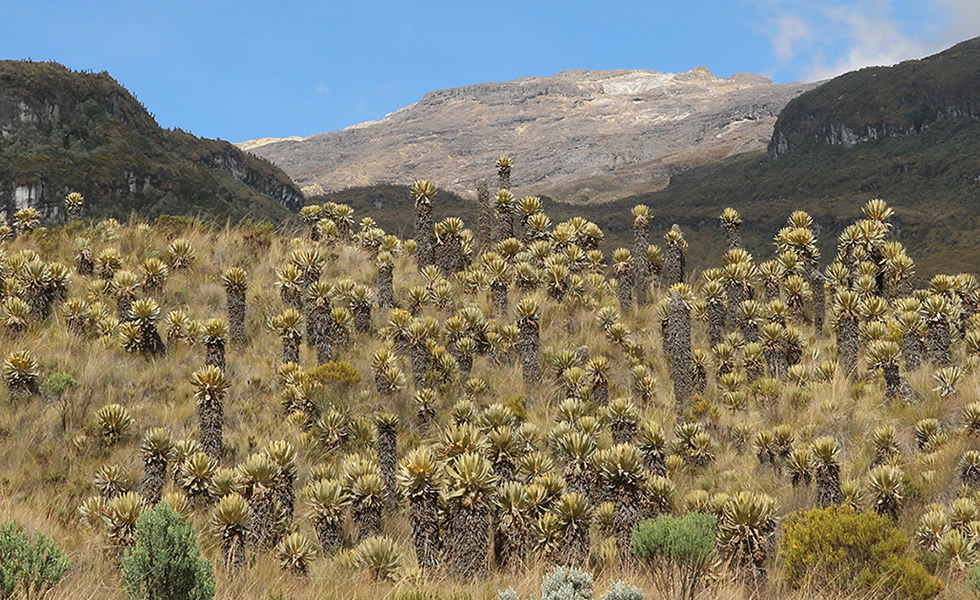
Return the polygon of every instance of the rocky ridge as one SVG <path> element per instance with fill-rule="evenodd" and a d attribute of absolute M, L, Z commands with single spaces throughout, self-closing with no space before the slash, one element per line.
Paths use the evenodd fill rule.
<path fill-rule="evenodd" d="M 799 83 L 777 85 L 762 76 L 741 73 L 725 78 L 715 77 L 707 68 L 699 67 L 681 74 L 638 70 L 597 71 L 571 70 L 548 77 L 521 78 L 508 82 L 479 84 L 431 92 L 418 101 L 381 119 L 302 139 L 252 140 L 238 146 L 277 164 L 299 184 L 307 196 L 359 185 L 411 182 L 415 177 L 432 179 L 440 186 L 470 197 L 479 179 L 492 176 L 493 161 L 503 153 L 515 159 L 514 186 L 518 191 L 542 192 L 592 177 L 612 178 L 623 184 L 644 184 L 679 170 L 736 154 L 766 148 L 777 115 L 790 100 L 813 86 Z"/>
<path fill-rule="evenodd" d="M 278 218 L 301 207 L 306 200 L 282 170 L 223 141 L 200 138 L 178 129 L 162 129 L 143 105 L 106 73 L 76 72 L 51 62 L 0 61 L 0 211 L 9 220 L 15 211 L 28 206 L 38 209 L 46 222 L 58 222 L 65 219 L 62 198 L 72 190 L 85 195 L 87 215 L 126 217 L 132 210 L 149 217 L 164 214 L 196 214 L 237 219 L 247 216 Z"/>

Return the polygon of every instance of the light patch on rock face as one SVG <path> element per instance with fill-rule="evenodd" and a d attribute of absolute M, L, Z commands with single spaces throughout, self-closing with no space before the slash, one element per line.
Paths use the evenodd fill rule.
<path fill-rule="evenodd" d="M 239 148 L 244 151 L 249 151 L 255 148 L 275 143 L 295 141 L 302 141 L 304 138 L 297 136 L 291 136 L 284 138 L 279 138 L 271 137 L 255 139 L 235 144 Z"/>
<path fill-rule="evenodd" d="M 602 93 L 613 95 L 634 95 L 665 87 L 674 81 L 673 74 L 637 71 L 621 76 L 610 78 L 602 83 Z"/>
<path fill-rule="evenodd" d="M 256 140 L 238 145 L 279 165 L 309 194 L 377 183 L 407 183 L 423 177 L 462 195 L 472 197 L 479 178 L 496 185 L 495 159 L 503 153 L 513 157 L 512 187 L 515 194 L 541 193 L 587 177 L 623 177 L 636 184 L 655 180 L 673 172 L 739 152 L 765 149 L 777 114 L 789 100 L 809 88 L 806 84 L 775 85 L 763 77 L 743 73 L 720 79 L 701 66 L 688 72 L 675 74 L 650 71 L 564 71 L 553 76 L 523 78 L 509 82 L 486 83 L 432 92 L 416 103 L 389 114 L 381 120 L 361 123 L 340 131 L 298 139 L 268 141 Z"/>

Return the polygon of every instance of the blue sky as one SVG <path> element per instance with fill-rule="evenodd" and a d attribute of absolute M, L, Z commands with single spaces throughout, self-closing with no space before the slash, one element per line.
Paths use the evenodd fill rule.
<path fill-rule="evenodd" d="M 722 77 L 741 71 L 760 73 L 780 82 L 823 79 L 858 67 L 924 56 L 980 33 L 980 0 L 814 0 L 590 1 L 391 2 L 219 1 L 32 1 L 6 3 L 0 58 L 58 61 L 76 70 L 107 71 L 136 95 L 165 127 L 178 127 L 202 136 L 238 141 L 260 137 L 306 136 L 377 118 L 420 99 L 428 91 L 476 83 L 552 74 L 567 69 L 645 69 L 677 73 L 703 64 Z"/>

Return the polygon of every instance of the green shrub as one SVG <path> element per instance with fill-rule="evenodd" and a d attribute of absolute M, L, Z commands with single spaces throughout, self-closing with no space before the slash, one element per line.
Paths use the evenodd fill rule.
<path fill-rule="evenodd" d="M 215 587 L 212 564 L 205 559 L 200 558 L 195 536 L 191 527 L 166 503 L 161 503 L 155 509 L 147 510 L 137 519 L 133 548 L 125 554 L 122 565 L 123 579 L 123 588 L 128 597 L 134 600 L 209 600 L 214 597 Z"/>
<path fill-rule="evenodd" d="M 72 376 L 66 373 L 57 372 L 50 375 L 41 385 L 42 392 L 43 391 L 60 397 L 68 387 L 74 386 L 78 383 Z"/>
<path fill-rule="evenodd" d="M 874 598 L 899 598 L 909 600 L 925 600 L 937 596 L 942 590 L 942 583 L 927 572 L 921 563 L 905 554 L 909 544 L 908 538 L 889 518 L 873 513 L 857 513 L 849 507 L 831 507 L 794 513 L 784 522 L 780 551 L 787 580 L 792 587 L 799 587 L 806 585 L 810 589 L 824 589 L 852 593 L 858 589 Z"/>
<path fill-rule="evenodd" d="M 11 522 L 0 526 L 0 598 L 12 598 L 16 593 L 20 596 L 34 597 L 43 595 L 44 591 L 56 585 L 69 567 L 70 561 L 51 539 L 40 532 L 35 533 L 36 543 L 32 544 L 26 532 Z"/>
<path fill-rule="evenodd" d="M 969 570 L 967 574 L 967 580 L 971 590 L 972 590 L 977 597 L 980 597 L 980 565 L 976 565 Z"/>
<path fill-rule="evenodd" d="M 714 516 L 700 513 L 690 513 L 679 520 L 667 514 L 662 514 L 655 519 L 641 522 L 634 528 L 632 540 L 634 554 L 647 563 L 660 591 L 665 598 L 673 598 L 675 589 L 681 598 L 690 599 L 695 597 L 699 586 L 715 555 L 715 529 L 718 521 Z"/>

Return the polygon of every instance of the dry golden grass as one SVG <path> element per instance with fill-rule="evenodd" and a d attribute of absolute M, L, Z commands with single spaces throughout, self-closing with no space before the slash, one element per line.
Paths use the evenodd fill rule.
<path fill-rule="evenodd" d="M 61 314 L 57 312 L 16 340 L 4 332 L 0 345 L 5 351 L 30 350 L 41 360 L 41 380 L 56 372 L 70 373 L 78 382 L 58 404 L 45 396 L 13 401 L 4 389 L 0 397 L 0 523 L 11 520 L 50 535 L 72 557 L 72 567 L 63 581 L 49 594 L 49 598 L 122 598 L 119 553 L 101 533 L 87 529 L 78 521 L 77 506 L 95 491 L 91 479 L 103 463 L 123 464 L 137 480 L 143 469 L 138 450 L 141 434 L 152 427 L 165 426 L 174 439 L 197 439 L 197 415 L 189 375 L 204 362 L 203 346 L 171 345 L 166 355 L 148 359 L 94 339 L 76 340 L 66 332 Z M 793 489 L 788 478 L 760 465 L 751 448 L 736 452 L 728 432 L 734 423 L 747 422 L 755 431 L 781 423 L 792 425 L 798 445 L 828 434 L 842 440 L 842 479 L 865 479 L 872 461 L 867 439 L 874 426 L 893 423 L 902 438 L 902 465 L 912 484 L 898 525 L 911 533 L 927 504 L 951 502 L 959 486 L 956 463 L 964 451 L 976 447 L 976 441 L 957 434 L 931 455 L 916 451 L 912 428 L 919 419 L 934 417 L 956 429 L 962 408 L 979 397 L 980 378 L 970 373 L 954 398 L 941 398 L 933 391 L 932 370 L 927 365 L 908 378 L 924 399 L 914 406 L 883 402 L 883 384 L 873 374 L 851 383 L 839 373 L 830 382 L 814 382 L 800 389 L 784 381 L 779 399 L 767 406 L 750 401 L 748 409 L 733 413 L 724 407 L 712 374 L 705 399 L 718 413 L 703 420 L 717 442 L 715 461 L 703 469 L 672 474 L 676 487 L 675 512 L 683 512 L 684 497 L 695 488 L 712 492 L 761 491 L 778 498 L 780 516 L 814 505 L 814 489 Z M 194 224 L 173 234 L 190 240 L 197 253 L 192 270 L 173 273 L 158 298 L 163 314 L 180 307 L 194 320 L 226 316 L 221 274 L 226 268 L 243 265 L 249 272 L 247 348 L 228 346 L 228 376 L 232 386 L 225 403 L 224 466 L 230 467 L 273 440 L 287 439 L 300 451 L 297 490 L 302 489 L 311 467 L 324 460 L 337 460 L 304 443 L 300 430 L 285 420 L 280 406 L 276 376 L 282 344 L 265 323 L 283 308 L 274 284 L 275 271 L 291 250 L 311 245 L 288 230 L 272 237 L 269 248 L 256 248 L 244 240 L 245 231 L 231 227 L 212 230 Z M 383 526 L 402 551 L 405 572 L 399 581 L 376 583 L 336 558 L 317 558 L 306 581 L 281 572 L 270 555 L 254 556 L 246 576 L 231 577 L 217 568 L 217 598 L 353 598 L 495 598 L 498 590 L 513 586 L 524 597 L 538 590 L 545 567 L 537 560 L 526 574 L 494 574 L 474 584 L 449 579 L 421 580 L 416 573 L 405 506 Z M 542 352 L 588 345 L 592 354 L 611 357 L 610 396 L 631 395 L 629 365 L 620 349 L 611 345 L 596 324 L 593 309 L 570 303 L 561 306 L 535 291 L 542 308 L 541 341 Z M 363 381 L 349 388 L 329 387 L 326 400 L 368 417 L 381 409 L 396 412 L 402 420 L 398 451 L 403 456 L 420 437 L 414 430 L 411 387 L 390 399 L 378 401 L 370 366 L 372 352 L 386 344 L 376 333 L 387 321 L 387 311 L 375 308 L 372 334 L 356 337 L 353 348 L 338 355 L 361 372 Z M 116 239 L 102 241 L 93 231 L 65 228 L 32 234 L 4 244 L 8 254 L 34 248 L 47 260 L 71 264 L 75 235 L 93 236 L 94 250 L 117 247 L 124 257 L 124 268 L 137 272 L 140 260 L 165 256 L 169 239 L 163 231 L 130 223 L 120 229 Z M 479 405 L 527 398 L 529 420 L 547 432 L 561 398 L 551 370 L 545 367 L 540 385 L 524 386 L 518 359 L 494 369 L 484 356 L 476 358 L 471 376 L 486 378 L 493 390 Z M 663 358 L 656 304 L 664 293 L 657 289 L 649 305 L 622 315 L 659 385 L 654 401 L 642 408 L 644 415 L 662 422 L 667 433 L 673 431 L 674 409 L 668 369 Z M 724 570 L 704 597 L 738 600 L 745 598 L 822 598 L 819 590 L 789 591 L 780 574 L 776 546 L 770 551 L 770 584 L 757 592 L 727 582 Z M 326 282 L 348 277 L 373 286 L 376 273 L 370 253 L 351 246 L 337 249 L 322 274 Z M 112 403 L 125 405 L 135 421 L 129 437 L 111 448 L 101 448 L 94 416 L 99 407 Z M 597 592 L 604 592 L 610 579 L 625 578 L 646 590 L 648 599 L 658 597 L 651 580 L 640 571 L 621 572 L 616 565 L 596 564 Z M 395 271 L 396 297 L 422 282 L 411 256 L 398 256 Z M 834 355 L 829 327 L 824 333 L 806 330 L 814 365 Z M 207 514 L 202 511 L 191 518 L 206 556 L 218 562 L 218 544 L 207 528 Z M 963 572 L 942 572 L 950 599 L 968 595 Z M 458 293 L 459 304 L 476 304 L 492 315 L 488 293 L 468 297 Z M 74 276 L 68 297 L 84 297 L 90 292 L 86 278 Z M 440 397 L 439 420 L 445 423 L 459 391 Z M 296 527 L 312 536 L 312 526 L 298 497 Z M 694 320 L 694 347 L 709 349 L 704 324 Z M 315 354 L 303 344 L 303 366 L 315 366 Z M 424 313 L 443 320 L 453 313 L 428 307 Z M 615 296 L 607 291 L 600 298 L 601 305 L 616 305 Z M 960 343 L 955 347 L 958 362 L 967 363 Z M 521 294 L 512 289 L 509 304 L 513 308 Z M 410 381 L 411 366 L 402 358 L 401 367 Z M 513 315 L 493 315 L 501 321 L 513 322 Z M 170 478 L 163 493 L 175 489 Z"/>

